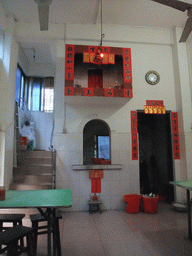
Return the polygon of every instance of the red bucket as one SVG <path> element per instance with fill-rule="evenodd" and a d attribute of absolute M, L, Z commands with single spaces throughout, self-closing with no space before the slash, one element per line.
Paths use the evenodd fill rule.
<path fill-rule="evenodd" d="M 143 202 L 143 208 L 145 213 L 150 213 L 152 214 L 157 213 L 158 209 L 158 196 L 154 197 L 147 197 L 143 196 L 142 198 Z"/>
<path fill-rule="evenodd" d="M 125 202 L 129 205 L 126 208 L 126 212 L 131 213 L 139 213 L 140 211 L 140 206 L 141 196 L 139 195 L 133 194 L 129 194 L 131 195 L 125 195 L 124 198 Z"/>

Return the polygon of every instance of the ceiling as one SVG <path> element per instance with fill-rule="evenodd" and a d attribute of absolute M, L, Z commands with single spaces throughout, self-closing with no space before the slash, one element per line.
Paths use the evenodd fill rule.
<path fill-rule="evenodd" d="M 182 12 L 177 10 L 149 0 L 102 0 L 102 10 L 103 24 L 107 24 L 128 25 L 133 27 L 137 26 L 166 28 L 183 27 L 187 19 L 187 12 Z M 49 22 L 56 24 L 72 23 L 73 24 L 93 24 L 100 23 L 100 8 L 99 6 L 100 0 L 53 0 L 49 9 Z M 33 22 L 38 20 L 38 15 L 37 4 L 32 0 L 0 0 L 7 15 L 12 15 L 18 21 L 33 23 Z M 51 50 L 48 45 L 42 43 L 36 44 L 26 42 L 21 44 L 27 57 L 32 60 L 33 60 L 31 52 L 35 49 L 36 55 L 40 57 L 37 61 L 47 63 L 53 61 L 53 57 L 51 54 Z M 192 0 L 184 1 L 182 2 L 192 3 Z"/>

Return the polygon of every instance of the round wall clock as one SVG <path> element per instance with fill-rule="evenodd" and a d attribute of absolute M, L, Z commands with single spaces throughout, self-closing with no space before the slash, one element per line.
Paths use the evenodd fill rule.
<path fill-rule="evenodd" d="M 160 80 L 160 75 L 155 71 L 149 71 L 145 76 L 146 81 L 150 84 L 153 85 L 157 84 Z"/>

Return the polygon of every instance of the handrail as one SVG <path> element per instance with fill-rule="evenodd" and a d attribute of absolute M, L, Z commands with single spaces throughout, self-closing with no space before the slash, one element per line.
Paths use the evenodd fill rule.
<path fill-rule="evenodd" d="M 53 148 L 52 141 L 53 141 L 53 137 L 55 125 L 55 121 L 53 117 L 53 124 L 51 133 L 50 138 L 50 148 Z"/>
<path fill-rule="evenodd" d="M 51 150 L 52 160 L 52 189 L 56 189 L 56 149 L 54 149 L 52 145 L 49 147 L 50 152 Z"/>

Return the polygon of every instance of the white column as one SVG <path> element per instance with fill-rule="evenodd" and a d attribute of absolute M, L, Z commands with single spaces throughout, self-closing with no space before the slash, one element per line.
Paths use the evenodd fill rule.
<path fill-rule="evenodd" d="M 55 134 L 62 134 L 65 128 L 65 113 L 64 94 L 64 85 L 65 79 L 64 75 L 65 67 L 65 47 L 64 40 L 57 40 L 56 43 L 56 72 L 54 85 L 55 87 L 54 107 L 55 126 L 54 133 Z"/>
<path fill-rule="evenodd" d="M 181 152 L 180 169 L 177 162 L 179 160 L 175 160 L 175 166 L 177 167 L 175 170 L 175 180 L 192 180 L 192 173 L 191 169 L 192 165 L 192 149 L 191 147 L 192 143 L 192 139 L 191 124 L 192 120 L 191 97 L 190 83 L 189 72 L 189 65 L 188 60 L 186 43 L 178 43 L 182 33 L 183 28 L 174 28 L 173 35 L 174 39 L 173 52 L 173 60 L 174 70 L 175 86 L 176 110 L 178 113 L 179 128 L 180 140 L 180 150 Z M 186 201 L 186 195 L 185 190 L 181 189 L 176 189 L 176 197 L 177 201 Z"/>

